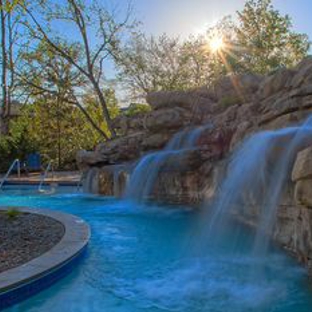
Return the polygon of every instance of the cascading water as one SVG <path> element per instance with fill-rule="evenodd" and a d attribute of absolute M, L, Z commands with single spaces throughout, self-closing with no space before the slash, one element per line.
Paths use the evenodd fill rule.
<path fill-rule="evenodd" d="M 164 150 L 146 155 L 139 161 L 132 174 L 126 188 L 125 197 L 132 200 L 143 201 L 150 196 L 158 176 L 164 165 L 166 164 L 168 160 L 184 151 L 196 148 L 197 141 L 201 133 L 210 126 L 205 127 L 199 127 L 189 131 L 186 130 L 176 133 L 166 146 Z"/>
<path fill-rule="evenodd" d="M 98 169 L 96 168 L 91 168 L 85 175 L 83 179 L 83 191 L 84 193 L 97 194 L 98 192 L 98 182 L 97 184 Z"/>
<path fill-rule="evenodd" d="M 265 259 L 268 251 L 270 236 L 273 231 L 279 204 L 297 153 L 312 143 L 312 118 L 310 118 L 300 126 L 287 128 L 274 131 L 265 131 L 254 135 L 247 139 L 234 154 L 229 164 L 226 177 L 219 188 L 217 199 L 204 213 L 209 215 L 201 215 L 198 228 L 196 246 L 192 249 L 197 253 L 208 253 L 212 245 L 217 246 L 226 240 L 231 240 L 227 245 L 228 251 L 235 253 L 240 252 L 240 241 L 246 233 L 241 226 L 237 226 L 236 220 L 241 219 L 255 224 L 257 229 L 250 245 L 250 256 L 254 259 Z M 213 242 L 206 241 L 213 237 Z M 256 261 L 260 266 L 262 261 Z M 255 266 L 255 262 L 252 262 L 251 266 Z M 254 271 L 260 271 L 256 267 Z"/>

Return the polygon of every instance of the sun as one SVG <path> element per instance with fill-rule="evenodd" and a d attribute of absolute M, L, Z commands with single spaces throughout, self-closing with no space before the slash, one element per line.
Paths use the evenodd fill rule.
<path fill-rule="evenodd" d="M 209 39 L 208 45 L 209 44 L 210 49 L 212 53 L 216 53 L 220 51 L 224 48 L 225 45 L 222 36 L 218 36 L 216 35 Z"/>

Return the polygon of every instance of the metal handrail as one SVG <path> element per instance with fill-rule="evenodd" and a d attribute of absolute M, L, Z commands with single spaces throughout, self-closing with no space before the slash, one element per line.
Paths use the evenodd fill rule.
<path fill-rule="evenodd" d="M 82 189 L 83 185 L 83 182 L 85 178 L 85 173 L 81 173 L 81 175 L 79 181 L 77 183 L 77 192 L 78 192 Z"/>
<path fill-rule="evenodd" d="M 44 191 L 42 189 L 42 187 L 46 179 L 49 172 L 50 170 L 52 173 L 52 177 L 53 175 L 53 168 L 52 164 L 53 162 L 54 161 L 50 160 L 44 172 L 40 181 L 39 188 L 38 186 L 38 191 L 40 192 Z"/>
<path fill-rule="evenodd" d="M 20 174 L 21 170 L 20 170 L 21 168 L 20 161 L 19 159 L 15 159 L 12 163 L 6 174 L 2 180 L 0 184 L 0 190 L 2 189 L 4 184 L 7 180 L 9 176 L 15 167 L 16 165 L 17 167 L 18 178 L 20 178 Z"/>

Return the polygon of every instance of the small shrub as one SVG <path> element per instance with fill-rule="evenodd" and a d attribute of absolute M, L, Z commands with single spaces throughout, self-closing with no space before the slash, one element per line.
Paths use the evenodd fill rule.
<path fill-rule="evenodd" d="M 138 115 L 143 113 L 143 114 L 148 112 L 151 111 L 151 107 L 149 105 L 145 104 L 135 103 L 131 103 L 129 107 L 126 109 L 125 114 L 126 116 L 131 117 Z"/>
<path fill-rule="evenodd" d="M 243 101 L 241 97 L 237 96 L 224 96 L 224 97 L 220 99 L 219 103 L 224 107 L 228 107 L 234 105 L 239 104 L 239 105 L 243 103 Z"/>
<path fill-rule="evenodd" d="M 14 208 L 9 208 L 5 213 L 9 219 L 14 219 L 19 215 L 20 215 L 21 212 Z"/>

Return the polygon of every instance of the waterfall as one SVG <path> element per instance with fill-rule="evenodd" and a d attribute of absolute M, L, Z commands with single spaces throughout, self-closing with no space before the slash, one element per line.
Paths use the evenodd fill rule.
<path fill-rule="evenodd" d="M 99 170 L 95 167 L 92 168 L 91 167 L 85 175 L 83 181 L 83 191 L 84 193 L 97 194 L 99 190 L 98 182 L 98 178 Z"/>
<path fill-rule="evenodd" d="M 205 127 L 200 127 L 190 130 L 184 130 L 176 133 L 163 150 L 146 155 L 140 160 L 134 169 L 126 188 L 125 197 L 132 200 L 141 201 L 147 200 L 152 193 L 157 178 L 163 167 L 171 157 L 173 157 L 185 151 L 196 148 L 197 141 L 201 133 L 206 129 L 211 127 L 210 125 Z"/>
<path fill-rule="evenodd" d="M 264 258 L 269 248 L 270 236 L 273 232 L 278 208 L 286 184 L 289 179 L 297 153 L 312 143 L 312 118 L 309 118 L 306 122 L 297 127 L 291 127 L 274 131 L 265 131 L 254 135 L 247 139 L 233 155 L 228 166 L 227 175 L 219 187 L 217 199 L 205 212 L 206 216 L 201 215 L 199 228 L 200 236 L 197 240 L 201 242 L 196 247 L 197 251 L 203 250 L 207 240 L 213 239 L 213 244 L 217 245 L 226 237 L 231 240 L 230 247 L 235 252 L 239 247 L 239 241 L 244 234 L 240 233 L 240 228 L 233 220 L 240 218 L 251 221 L 256 224 L 257 229 L 253 238 L 251 254 L 257 259 Z"/>

